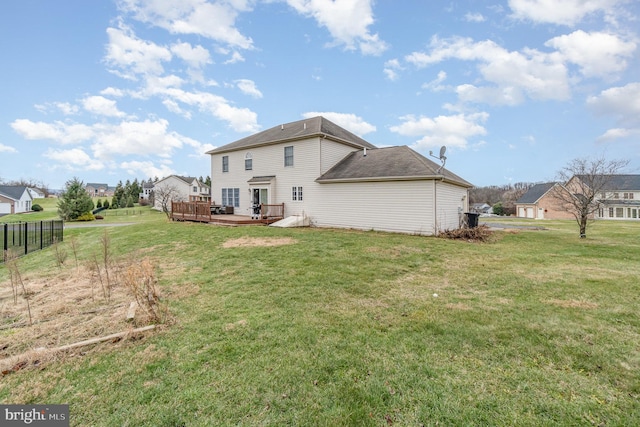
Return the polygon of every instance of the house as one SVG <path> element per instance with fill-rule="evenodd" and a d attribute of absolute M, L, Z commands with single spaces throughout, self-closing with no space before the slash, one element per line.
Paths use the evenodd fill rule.
<path fill-rule="evenodd" d="M 16 186 L 0 185 L 0 215 L 30 212 L 32 208 L 33 199 L 30 193 L 27 186 Z"/>
<path fill-rule="evenodd" d="M 306 218 L 315 226 L 387 231 L 431 235 L 443 230 L 460 228 L 464 213 L 468 210 L 468 191 L 473 185 L 406 146 L 379 148 L 322 117 L 315 117 L 277 126 L 209 151 L 211 157 L 212 197 L 217 203 L 234 206 L 236 214 L 250 214 L 255 204 L 284 204 L 285 217 L 297 216 Z"/>
<path fill-rule="evenodd" d="M 28 191 L 29 191 L 32 197 L 32 199 L 40 198 L 44 198 L 46 197 L 44 192 L 39 189 L 31 187 L 28 187 Z"/>
<path fill-rule="evenodd" d="M 171 175 L 154 183 L 153 187 L 154 205 L 155 209 L 163 210 L 171 208 L 171 202 L 187 201 L 194 202 L 204 202 L 211 203 L 211 198 L 210 187 L 193 177 Z"/>
<path fill-rule="evenodd" d="M 524 218 L 545 219 L 572 219 L 575 217 L 563 207 L 563 203 L 554 196 L 554 191 L 565 191 L 557 182 L 549 182 L 547 183 L 540 183 L 533 186 L 515 202 L 516 216 Z"/>
<path fill-rule="evenodd" d="M 596 200 L 599 205 L 594 215 L 589 216 L 598 219 L 625 219 L 636 220 L 640 219 L 640 175 L 621 175 L 604 176 L 606 185 L 602 192 L 596 196 Z M 577 194 L 584 188 L 586 179 L 581 178 L 579 174 L 570 179 L 566 186 L 561 186 L 557 183 L 536 184 L 516 202 L 517 216 L 526 218 L 573 219 L 573 214 L 563 207 L 563 202 L 553 195 L 555 191 L 571 191 Z"/>
<path fill-rule="evenodd" d="M 151 195 L 153 190 L 154 184 L 153 182 L 142 182 L 142 183 L 141 187 L 142 191 L 139 195 L 139 199 L 142 200 L 150 200 Z"/>
<path fill-rule="evenodd" d="M 115 191 L 115 187 L 111 187 L 106 184 L 100 183 L 86 183 L 85 188 L 86 192 L 92 197 L 113 197 Z"/>
<path fill-rule="evenodd" d="M 486 203 L 473 203 L 471 206 L 470 211 L 475 213 L 484 214 L 492 214 L 493 210 L 492 206 Z"/>
<path fill-rule="evenodd" d="M 600 206 L 596 214 L 596 218 L 603 219 L 615 219 L 640 220 L 640 175 L 634 174 L 621 174 L 619 175 L 612 175 L 607 178 L 607 184 L 599 198 Z"/>

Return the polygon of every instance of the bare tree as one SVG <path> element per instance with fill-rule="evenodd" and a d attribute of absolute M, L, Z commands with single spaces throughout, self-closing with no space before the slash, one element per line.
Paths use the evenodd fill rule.
<path fill-rule="evenodd" d="M 183 197 L 181 195 L 179 191 L 175 186 L 171 185 L 156 185 L 152 191 L 152 195 L 154 203 L 154 207 L 159 207 L 169 218 L 171 211 L 171 202 L 183 201 Z"/>
<path fill-rule="evenodd" d="M 618 174 L 629 164 L 629 160 L 608 160 L 603 157 L 599 157 L 594 159 L 578 158 L 571 161 L 562 169 L 558 173 L 558 181 L 562 184 L 553 188 L 553 195 L 560 203 L 565 210 L 573 215 L 579 226 L 580 237 L 585 238 L 588 223 L 595 218 L 595 213 L 600 207 L 602 201 L 612 197 L 610 185 L 613 177 Z"/>

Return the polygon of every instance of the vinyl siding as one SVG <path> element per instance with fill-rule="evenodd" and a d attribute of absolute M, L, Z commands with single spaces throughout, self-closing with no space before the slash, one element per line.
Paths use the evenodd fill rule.
<path fill-rule="evenodd" d="M 439 181 L 434 181 L 437 198 L 435 209 L 436 213 L 436 221 L 435 228 L 439 231 L 458 229 L 461 224 L 462 216 L 468 209 L 468 192 L 466 188 Z"/>
<path fill-rule="evenodd" d="M 311 222 L 317 226 L 398 232 L 429 235 L 434 234 L 433 195 L 433 181 L 427 180 L 415 181 L 359 182 L 347 183 L 334 183 L 321 185 L 320 197 L 312 208 Z"/>

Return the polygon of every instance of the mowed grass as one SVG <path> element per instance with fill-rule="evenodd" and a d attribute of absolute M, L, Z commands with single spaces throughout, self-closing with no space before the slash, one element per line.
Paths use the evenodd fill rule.
<path fill-rule="evenodd" d="M 157 266 L 160 287 L 165 290 L 175 322 L 144 338 L 115 345 L 108 343 L 43 367 L 15 372 L 0 379 L 0 400 L 4 403 L 70 403 L 72 425 L 117 426 L 304 425 L 335 426 L 434 425 L 507 425 L 530 426 L 583 425 L 639 425 L 640 409 L 640 222 L 597 222 L 588 229 L 588 239 L 579 239 L 576 223 L 557 221 L 517 221 L 547 229 L 496 232 L 492 242 L 480 244 L 426 237 L 342 230 L 253 227 L 225 227 L 167 221 L 162 214 L 151 213 L 132 226 L 107 228 L 116 257 L 131 259 L 150 257 Z M 43 275 L 56 268 L 52 249 L 31 254 L 19 261 L 24 277 Z M 91 259 L 106 228 L 67 229 L 64 239 L 76 238 L 84 258 Z M 279 246 L 224 246 L 235 241 L 289 242 Z M 8 287 L 8 271 L 0 266 L 0 284 Z"/>

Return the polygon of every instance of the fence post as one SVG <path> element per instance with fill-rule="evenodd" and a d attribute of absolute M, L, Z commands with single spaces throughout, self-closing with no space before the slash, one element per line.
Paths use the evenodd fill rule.
<path fill-rule="evenodd" d="M 28 254 L 28 224 L 26 221 L 24 224 L 24 253 L 25 255 Z"/>
<path fill-rule="evenodd" d="M 4 224 L 3 225 L 4 230 L 3 235 L 3 255 L 8 249 L 8 224 L 6 223 Z"/>
<path fill-rule="evenodd" d="M 43 248 L 43 221 L 40 221 L 40 250 L 44 249 Z"/>

